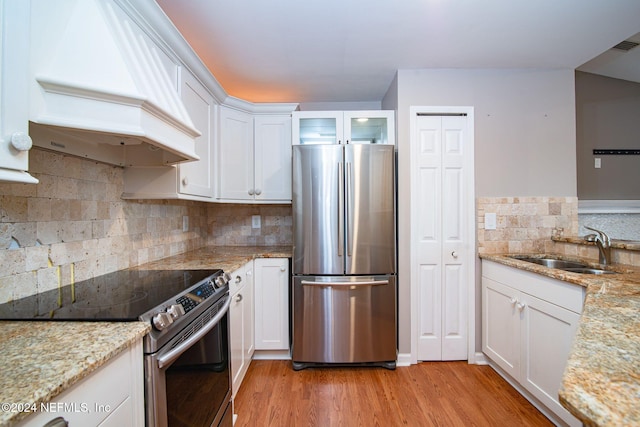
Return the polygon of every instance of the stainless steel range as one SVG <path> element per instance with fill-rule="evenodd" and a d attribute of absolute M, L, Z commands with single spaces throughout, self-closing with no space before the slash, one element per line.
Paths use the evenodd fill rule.
<path fill-rule="evenodd" d="M 228 309 L 230 302 L 228 283 L 229 276 L 221 270 L 132 270 L 115 272 L 0 305 L 0 320 L 85 321 L 142 321 L 151 323 L 153 329 L 143 340 L 144 353 L 146 422 L 148 426 L 232 426 L 228 328 Z"/>

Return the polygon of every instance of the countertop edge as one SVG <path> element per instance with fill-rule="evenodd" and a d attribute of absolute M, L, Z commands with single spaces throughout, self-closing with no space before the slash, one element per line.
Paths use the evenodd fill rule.
<path fill-rule="evenodd" d="M 0 354 L 7 365 L 0 370 L 11 369 L 11 376 L 2 371 L 0 383 L 3 403 L 39 406 L 50 401 L 97 370 L 149 332 L 150 326 L 142 322 L 52 322 L 30 321 L 1 321 L 0 326 L 5 333 L 0 350 Z M 0 412 L 0 426 L 11 426 L 28 417 L 31 412 L 4 411 Z M 67 340 L 81 341 L 70 353 L 55 345 L 65 345 Z M 16 377 L 29 378 L 36 377 L 31 384 L 25 386 L 9 380 Z M 31 359 L 18 354 L 30 350 Z M 27 348 L 14 348 L 21 344 Z M 80 339 L 80 329 L 85 337 Z M 6 344 L 12 340 L 13 347 Z M 35 354 L 39 360 L 33 360 Z M 93 338 L 102 337 L 100 341 Z"/>

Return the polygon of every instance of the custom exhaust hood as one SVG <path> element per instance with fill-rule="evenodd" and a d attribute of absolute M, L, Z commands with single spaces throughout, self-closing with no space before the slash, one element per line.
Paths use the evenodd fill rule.
<path fill-rule="evenodd" d="M 196 140 L 200 133 L 194 126 L 179 95 L 180 66 L 173 53 L 159 41 L 153 30 L 126 0 L 33 0 L 31 22 L 31 53 L 30 134 L 36 146 L 121 166 L 170 164 L 198 159 L 195 149 Z"/>

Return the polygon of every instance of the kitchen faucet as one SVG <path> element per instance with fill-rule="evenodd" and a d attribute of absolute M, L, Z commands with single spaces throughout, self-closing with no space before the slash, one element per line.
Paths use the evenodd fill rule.
<path fill-rule="evenodd" d="M 587 226 L 584 227 L 587 229 L 595 232 L 598 234 L 590 234 L 585 237 L 586 241 L 595 242 L 599 250 L 599 263 L 602 264 L 607 265 L 611 263 L 611 244 L 609 236 L 604 232 L 600 230 Z"/>

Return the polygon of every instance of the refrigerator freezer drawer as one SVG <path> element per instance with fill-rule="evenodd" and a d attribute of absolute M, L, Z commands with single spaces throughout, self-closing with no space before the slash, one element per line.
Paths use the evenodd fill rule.
<path fill-rule="evenodd" d="M 294 278 L 293 301 L 293 326 L 292 359 L 295 365 L 333 363 L 339 364 L 350 363 L 362 363 L 393 362 L 393 367 L 397 356 L 396 321 L 396 276 L 348 277 L 322 277 L 300 276 Z"/>

